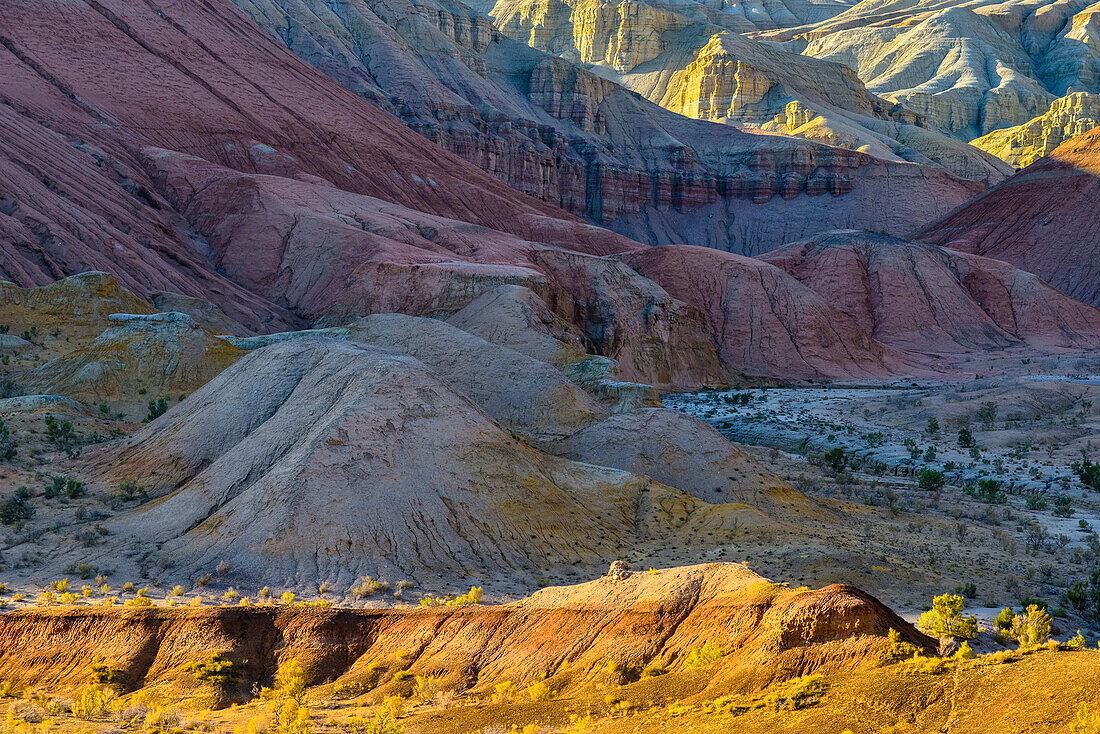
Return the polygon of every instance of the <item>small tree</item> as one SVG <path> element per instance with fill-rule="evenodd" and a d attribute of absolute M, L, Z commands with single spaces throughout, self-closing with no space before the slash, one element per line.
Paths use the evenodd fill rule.
<path fill-rule="evenodd" d="M 74 433 L 72 421 L 66 420 L 58 420 L 52 416 L 46 416 L 46 427 L 47 439 L 59 449 L 64 451 L 71 456 L 75 453 L 74 447 L 79 437 Z"/>
<path fill-rule="evenodd" d="M 847 461 L 844 449 L 837 447 L 832 449 L 823 456 L 823 462 L 835 471 L 839 472 L 845 468 Z"/>
<path fill-rule="evenodd" d="M 0 523 L 7 525 L 11 525 L 29 519 L 33 514 L 33 509 L 23 496 L 18 494 L 0 503 Z"/>
<path fill-rule="evenodd" d="M 958 434 L 958 444 L 960 448 L 976 448 L 976 442 L 972 433 L 968 428 L 960 428 Z"/>
<path fill-rule="evenodd" d="M 942 488 L 945 484 L 945 477 L 942 471 L 926 468 L 922 468 L 918 475 L 918 485 L 921 489 L 932 490 L 937 490 Z"/>
<path fill-rule="evenodd" d="M 938 637 L 956 637 L 966 639 L 977 637 L 978 633 L 977 618 L 972 615 L 966 618 L 962 617 L 962 610 L 966 601 L 961 595 L 945 594 L 934 598 L 931 610 L 922 614 L 918 623 L 921 628 Z"/>
<path fill-rule="evenodd" d="M 303 703 L 306 691 L 306 680 L 304 670 L 296 659 L 291 659 L 280 667 L 275 678 L 276 692 L 280 698 L 289 699 L 299 705 Z"/>
<path fill-rule="evenodd" d="M 1083 454 L 1081 462 L 1073 462 L 1072 469 L 1082 483 L 1086 486 L 1096 491 L 1100 491 L 1100 463 L 1093 463 Z"/>
<path fill-rule="evenodd" d="M 1013 637 L 1019 642 L 1021 649 L 1030 649 L 1043 644 L 1049 639 L 1051 626 L 1051 618 L 1043 608 L 1036 604 L 1027 605 L 1026 613 L 1017 616 L 1013 621 L 1012 630 Z"/>
<path fill-rule="evenodd" d="M 148 415 L 142 422 L 151 422 L 165 413 L 168 408 L 167 400 L 161 396 L 161 398 L 148 401 Z"/>
<path fill-rule="evenodd" d="M 15 457 L 17 453 L 15 440 L 11 437 L 10 430 L 2 419 L 0 419 L 0 460 L 9 460 Z"/>
<path fill-rule="evenodd" d="M 940 425 L 938 419 L 935 417 L 929 417 L 927 423 L 927 433 L 934 435 L 938 433 L 940 429 Z"/>

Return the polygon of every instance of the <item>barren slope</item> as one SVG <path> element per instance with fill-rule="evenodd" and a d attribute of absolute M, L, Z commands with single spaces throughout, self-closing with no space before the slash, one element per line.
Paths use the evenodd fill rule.
<path fill-rule="evenodd" d="M 711 506 L 685 493 L 627 473 L 559 459 L 531 449 L 498 427 L 487 415 L 411 357 L 338 341 L 306 338 L 280 343 L 251 353 L 131 438 L 92 457 L 88 472 L 106 483 L 137 479 L 161 499 L 110 522 L 113 537 L 92 554 L 133 553 L 140 564 L 155 563 L 173 577 L 196 578 L 225 559 L 239 583 L 303 585 L 325 579 L 342 586 L 365 574 L 443 584 L 455 575 L 474 575 L 497 587 L 526 586 L 534 576 L 567 567 L 590 568 L 659 537 L 689 536 L 700 521 L 717 525 L 750 509 L 743 506 Z M 75 551 L 91 563 L 88 548 Z"/>
<path fill-rule="evenodd" d="M 918 352 L 983 352 L 1025 342 L 1037 348 L 1094 348 L 1100 344 L 1100 311 L 1065 296 L 1033 275 L 996 260 L 866 232 L 844 231 L 827 234 L 768 253 L 764 259 L 790 273 L 832 304 L 855 319 L 879 341 L 904 350 Z"/>
<path fill-rule="evenodd" d="M 1100 305 L 1100 219 L 1096 215 L 1095 206 L 1100 194 L 1100 130 L 1095 129 L 1064 143 L 1048 156 L 1039 160 L 1004 183 L 922 230 L 920 238 L 955 249 L 1009 262 L 1038 276 L 1066 294 L 1092 305 Z"/>

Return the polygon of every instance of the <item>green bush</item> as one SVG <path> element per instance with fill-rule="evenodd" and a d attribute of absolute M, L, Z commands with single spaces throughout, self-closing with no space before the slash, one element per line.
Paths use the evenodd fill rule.
<path fill-rule="evenodd" d="M 918 478 L 918 485 L 921 489 L 932 490 L 937 490 L 942 488 L 945 484 L 945 477 L 942 471 L 927 468 L 923 468 L 919 471 Z"/>
<path fill-rule="evenodd" d="M 79 440 L 77 435 L 74 431 L 72 422 L 68 420 L 59 420 L 52 416 L 46 416 L 46 429 L 47 439 L 59 449 L 63 450 L 70 455 L 74 455 L 74 446 Z"/>
<path fill-rule="evenodd" d="M 117 495 L 122 501 L 131 501 L 138 498 L 143 499 L 148 498 L 148 492 L 144 487 L 140 486 L 133 479 L 120 483 Z"/>
<path fill-rule="evenodd" d="M 10 430 L 2 419 L 0 419 L 0 460 L 9 460 L 13 458 L 17 455 L 16 444 L 14 440 L 11 436 Z"/>
<path fill-rule="evenodd" d="M 1100 491 L 1100 463 L 1093 463 L 1083 454 L 1081 462 L 1074 462 L 1071 467 L 1073 471 L 1082 483 L 1087 487 L 1096 491 Z"/>
<path fill-rule="evenodd" d="M 1047 612 L 1038 605 L 1032 604 L 1027 607 L 1025 614 L 1017 615 L 1013 623 L 1012 633 L 1019 643 L 1021 648 L 1028 649 L 1044 644 L 1050 637 L 1051 619 Z"/>
<path fill-rule="evenodd" d="M 167 399 L 163 398 L 148 401 L 148 413 L 143 422 L 150 422 L 167 412 L 168 406 Z"/>
<path fill-rule="evenodd" d="M 194 675 L 198 680 L 210 683 L 219 687 L 226 687 L 236 685 L 240 680 L 240 674 L 233 662 L 225 658 L 220 654 L 216 654 L 204 662 L 193 662 L 186 665 L 184 669 Z"/>
<path fill-rule="evenodd" d="M 1076 512 L 1072 506 L 1072 499 L 1064 494 L 1055 499 L 1055 507 L 1052 512 L 1055 516 L 1067 518 L 1073 515 Z"/>
<path fill-rule="evenodd" d="M 1048 506 L 1048 503 L 1045 495 L 1036 491 L 1028 493 L 1025 499 L 1025 505 L 1028 510 L 1039 511 L 1046 510 Z"/>
<path fill-rule="evenodd" d="M 977 637 L 978 633 L 977 617 L 972 616 L 965 618 L 961 614 L 966 600 L 960 595 L 944 594 L 933 599 L 932 609 L 922 614 L 918 623 L 921 628 L 938 637 L 945 637 L 949 636 L 967 639 Z"/>
<path fill-rule="evenodd" d="M 33 509 L 26 499 L 19 496 L 14 496 L 0 503 L 0 523 L 7 525 L 12 525 L 18 522 L 28 520 L 33 514 Z"/>

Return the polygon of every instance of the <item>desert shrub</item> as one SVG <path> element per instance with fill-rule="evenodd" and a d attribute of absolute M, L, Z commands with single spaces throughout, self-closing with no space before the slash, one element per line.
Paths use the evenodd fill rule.
<path fill-rule="evenodd" d="M 509 703 L 518 693 L 518 689 L 514 682 L 508 681 L 504 681 L 495 685 L 492 700 L 499 703 Z"/>
<path fill-rule="evenodd" d="M 366 598 L 377 592 L 387 590 L 390 585 L 386 582 L 377 580 L 369 576 L 362 576 L 358 584 L 350 589 L 352 596 L 356 599 L 361 599 Z"/>
<path fill-rule="evenodd" d="M 684 667 L 688 669 L 692 669 L 712 664 L 722 657 L 721 651 L 718 645 L 712 641 L 708 641 L 700 647 L 692 649 L 685 658 Z"/>
<path fill-rule="evenodd" d="M 1003 608 L 997 615 L 994 620 L 994 626 L 998 629 L 1006 632 L 1011 630 L 1016 614 L 1009 608 Z"/>
<path fill-rule="evenodd" d="M 181 723 L 179 715 L 173 710 L 161 707 L 153 707 L 146 710 L 143 720 L 142 729 L 145 734 L 171 734 L 178 731 Z"/>
<path fill-rule="evenodd" d="M 137 484 L 135 480 L 128 480 L 120 484 L 116 495 L 120 500 L 128 502 L 137 499 L 144 499 L 148 498 L 148 492 L 146 488 Z"/>
<path fill-rule="evenodd" d="M 1096 491 L 1100 491 L 1100 463 L 1093 463 L 1083 453 L 1082 461 L 1073 463 L 1071 467 L 1074 473 L 1084 486 Z"/>
<path fill-rule="evenodd" d="M 1056 516 L 1067 518 L 1073 515 L 1076 512 L 1072 506 L 1072 500 L 1069 496 L 1061 495 L 1055 498 L 1055 506 L 1051 513 Z"/>
<path fill-rule="evenodd" d="M 89 579 L 96 571 L 96 567 L 90 564 L 81 562 L 83 563 L 68 564 L 63 571 L 68 574 L 73 574 L 78 576 L 82 579 Z"/>
<path fill-rule="evenodd" d="M 73 429 L 73 425 L 71 421 L 66 419 L 59 420 L 52 416 L 48 416 L 45 418 L 47 439 L 59 449 L 64 451 L 70 455 L 74 455 L 74 448 L 79 439 Z"/>
<path fill-rule="evenodd" d="M 100 658 L 95 658 L 91 665 L 91 672 L 90 677 L 92 681 L 101 684 L 109 684 L 114 682 L 121 671 L 108 665 Z"/>
<path fill-rule="evenodd" d="M 958 434 L 958 446 L 961 448 L 976 448 L 976 442 L 971 431 L 966 428 L 960 428 Z"/>
<path fill-rule="evenodd" d="M 932 609 L 922 614 L 918 623 L 921 628 L 938 637 L 945 637 L 949 636 L 966 639 L 971 639 L 978 635 L 977 619 L 973 615 L 967 618 L 963 618 L 962 611 L 965 601 L 961 595 L 945 594 L 933 599 Z"/>
<path fill-rule="evenodd" d="M 33 508 L 24 497 L 17 495 L 4 500 L 0 505 L 0 523 L 7 525 L 12 525 L 29 519 L 33 514 Z"/>
<path fill-rule="evenodd" d="M 448 603 L 448 606 L 461 606 L 467 604 L 480 604 L 483 594 L 482 587 L 471 587 L 467 593 L 456 597 L 453 601 Z"/>
<path fill-rule="evenodd" d="M 1035 604 L 1031 604 L 1026 607 L 1025 613 L 1017 616 L 1013 622 L 1012 635 L 1019 643 L 1021 649 L 1031 649 L 1042 645 L 1050 638 L 1051 618 L 1044 609 Z"/>
<path fill-rule="evenodd" d="M 193 675 L 198 680 L 210 683 L 220 688 L 236 685 L 240 680 L 240 673 L 233 662 L 220 654 L 215 654 L 207 660 L 202 662 L 191 662 L 184 666 L 185 670 Z"/>
<path fill-rule="evenodd" d="M 223 593 L 222 600 L 228 603 L 234 602 L 238 600 L 240 596 L 239 592 L 235 588 L 231 587 L 227 591 Z"/>
<path fill-rule="evenodd" d="M 1047 499 L 1043 493 L 1036 491 L 1032 491 L 1027 494 L 1025 498 L 1025 505 L 1028 510 L 1039 511 L 1046 510 L 1048 506 Z"/>
<path fill-rule="evenodd" d="M 91 685 L 81 689 L 78 699 L 71 706 L 71 711 L 74 716 L 81 719 L 93 719 L 104 715 L 109 712 L 116 697 L 115 693 L 109 688 Z"/>
<path fill-rule="evenodd" d="M 439 681 L 438 677 L 429 675 L 425 676 L 418 675 L 414 677 L 413 696 L 421 701 L 426 703 L 432 701 L 435 697 L 437 690 Z"/>
<path fill-rule="evenodd" d="M 1005 492 L 1000 489 L 1000 483 L 996 480 L 988 478 L 984 478 L 978 481 L 977 487 L 971 486 L 966 487 L 964 491 L 972 496 L 976 499 L 992 504 L 1003 504 L 1007 503 L 1007 496 Z"/>
<path fill-rule="evenodd" d="M 73 479 L 62 476 L 54 476 L 49 479 L 44 488 L 44 493 L 47 498 L 51 498 L 63 496 L 69 499 L 75 499 L 86 494 L 86 489 L 83 483 Z"/>
<path fill-rule="evenodd" d="M 282 594 L 280 598 L 283 604 L 288 607 L 293 605 L 296 597 L 294 593 L 290 591 L 287 591 Z"/>
<path fill-rule="evenodd" d="M 918 653 L 918 649 L 910 643 L 902 639 L 899 631 L 891 627 L 888 633 L 888 641 L 890 645 L 889 652 L 890 656 L 894 658 L 908 658 Z"/>
<path fill-rule="evenodd" d="M 1062 648 L 1068 650 L 1080 650 L 1086 647 L 1087 642 L 1080 628 L 1074 636 L 1061 645 Z"/>
<path fill-rule="evenodd" d="M 291 659 L 280 667 L 275 678 L 276 690 L 279 697 L 291 700 L 300 705 L 304 701 L 306 690 L 306 680 L 304 670 L 296 659 Z"/>
<path fill-rule="evenodd" d="M 152 421 L 164 414 L 168 408 L 168 404 L 166 399 L 162 397 L 161 398 L 150 400 L 147 407 L 148 408 L 147 417 L 142 421 L 147 423 Z"/>
<path fill-rule="evenodd" d="M 14 458 L 17 454 L 16 442 L 12 436 L 10 430 L 6 425 L 2 418 L 0 418 L 0 459 L 5 461 Z"/>
<path fill-rule="evenodd" d="M 527 687 L 526 691 L 528 698 L 532 701 L 545 701 L 550 700 L 554 697 L 554 692 L 548 683 L 544 681 L 537 681 Z"/>
<path fill-rule="evenodd" d="M 343 729 L 348 734 L 404 734 L 406 728 L 399 724 L 398 720 L 403 713 L 403 703 L 399 697 L 392 696 L 386 698 L 381 705 L 376 709 L 372 718 L 354 717 L 349 720 Z"/>
<path fill-rule="evenodd" d="M 798 678 L 788 682 L 778 690 L 771 693 L 766 700 L 768 707 L 774 710 L 783 709 L 799 709 L 819 702 L 827 690 L 828 686 L 824 678 L 819 675 L 811 675 Z"/>
<path fill-rule="evenodd" d="M 152 600 L 144 596 L 137 596 L 124 602 L 124 606 L 129 607 L 149 607 L 153 606 Z"/>
<path fill-rule="evenodd" d="M 975 658 L 975 654 L 967 641 L 964 640 L 959 647 L 953 656 L 954 661 L 967 661 Z"/>
<path fill-rule="evenodd" d="M 1072 730 L 1073 734 L 1100 734 L 1100 714 L 1090 714 L 1087 703 L 1082 703 L 1076 711 Z"/>
<path fill-rule="evenodd" d="M 847 457 L 844 449 L 837 447 L 825 453 L 822 457 L 822 463 L 835 471 L 839 472 L 844 469 L 847 463 Z"/>
<path fill-rule="evenodd" d="M 942 471 L 927 468 L 923 468 L 919 471 L 918 480 L 918 485 L 921 489 L 932 490 L 937 490 L 941 488 L 945 485 L 945 477 Z"/>

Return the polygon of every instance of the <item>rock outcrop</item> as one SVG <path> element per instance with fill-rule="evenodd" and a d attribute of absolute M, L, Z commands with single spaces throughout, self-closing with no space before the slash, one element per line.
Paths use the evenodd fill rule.
<path fill-rule="evenodd" d="M 111 325 L 110 315 L 118 313 L 135 314 L 153 314 L 157 311 L 150 304 L 119 285 L 115 277 L 104 272 L 85 272 L 54 281 L 40 287 L 23 288 L 11 282 L 0 282 L 0 324 L 8 326 L 11 334 L 31 333 L 32 328 L 36 338 L 51 343 L 60 337 L 70 349 L 87 346 Z M 56 338 L 51 334 L 58 328 L 64 332 Z"/>
<path fill-rule="evenodd" d="M 708 341 L 704 316 L 664 294 L 660 287 L 611 259 L 525 240 L 496 230 L 446 219 L 315 182 L 239 173 L 195 158 L 159 151 L 150 154 L 149 164 L 166 195 L 204 237 L 220 270 L 272 301 L 323 324 L 341 324 L 357 316 L 391 311 L 420 316 L 446 316 L 465 308 L 485 294 L 507 286 L 520 286 L 542 294 L 562 317 L 577 328 L 595 352 L 617 359 L 624 378 L 671 389 L 719 382 L 722 371 Z M 275 251 L 257 247 L 269 237 L 285 244 Z M 627 240 L 602 240 L 619 248 L 639 246 Z M 325 268 L 317 268 L 318 256 L 324 257 Z"/>
<path fill-rule="evenodd" d="M 1095 203 L 1100 195 L 1100 130 L 1095 129 L 1068 141 L 1012 178 L 944 218 L 929 225 L 919 234 L 920 238 L 954 249 L 1006 261 L 1037 276 L 1069 296 L 1100 307 L 1100 222 L 1095 215 Z"/>
<path fill-rule="evenodd" d="M 818 217 L 838 206 L 818 197 L 821 193 L 845 194 L 844 201 L 875 197 L 884 172 L 863 156 L 833 152 L 793 140 L 765 139 L 686 120 L 655 105 L 662 97 L 647 92 L 648 101 L 567 59 L 555 58 L 507 37 L 469 8 L 457 2 L 410 3 L 357 0 L 327 7 L 295 0 L 263 2 L 238 0 L 238 5 L 272 35 L 325 73 L 405 121 L 410 127 L 517 188 L 651 244 L 688 243 L 730 247 L 732 226 L 758 250 L 771 245 L 760 240 L 793 235 L 775 232 L 781 221 L 751 203 L 774 196 L 784 196 L 795 238 L 816 230 Z M 863 220 L 875 211 L 895 231 L 908 231 L 919 211 L 938 210 L 960 195 L 959 184 L 921 167 L 890 165 L 889 176 L 906 178 L 915 193 L 940 188 L 940 201 L 883 197 L 871 206 L 843 204 L 848 216 Z M 992 180 L 987 158 L 951 140 L 936 145 L 957 148 L 949 169 L 978 180 Z M 770 71 L 783 70 L 783 63 L 817 63 L 777 51 Z M 634 55 L 633 44 L 645 45 L 640 35 L 625 35 L 615 42 Z M 890 148 L 876 139 L 870 153 L 900 161 Z M 699 5 L 704 14 L 732 19 L 732 8 L 718 13 Z M 931 165 L 932 159 L 906 153 L 904 157 Z M 634 5 L 634 10 L 644 17 L 652 6 Z M 798 75 L 787 73 L 788 82 L 798 86 Z M 905 143 L 905 150 L 925 147 L 920 143 Z M 965 158 L 974 165 L 957 168 Z M 856 220 L 852 226 L 876 226 Z M 829 82 L 817 86 L 827 94 Z"/>
<path fill-rule="evenodd" d="M 1000 129 L 972 141 L 971 144 L 984 150 L 1019 168 L 1025 167 L 1051 152 L 1064 142 L 1100 125 L 1100 95 L 1081 92 L 1071 94 L 1055 100 L 1048 111 L 1023 124 L 1008 128 Z"/>
<path fill-rule="evenodd" d="M 810 56 L 844 64 L 856 71 L 872 92 L 903 104 L 926 119 L 931 127 L 965 141 L 1019 125 L 1046 113 L 1055 100 L 1072 92 L 1100 93 L 1100 47 L 1095 30 L 1097 5 L 1084 0 L 1033 1 L 1025 0 L 976 0 L 962 5 L 928 0 L 865 0 L 823 22 L 753 34 Z"/>
<path fill-rule="evenodd" d="M 67 353 L 34 370 L 28 378 L 28 386 L 43 393 L 61 395 L 89 402 L 107 401 L 143 404 L 146 393 L 151 397 L 164 396 L 172 399 L 201 387 L 242 356 L 242 352 L 198 325 L 186 314 L 168 312 L 147 315 L 113 314 L 109 318 L 110 326 L 88 346 Z"/>
<path fill-rule="evenodd" d="M 994 350 L 1024 342 L 1038 349 L 1088 349 L 1100 346 L 1100 311 L 1068 297 L 1031 274 L 1000 261 L 867 232 L 846 231 L 831 233 L 767 253 L 764 260 L 788 272 L 854 319 L 878 341 L 909 352 L 970 353 Z"/>
<path fill-rule="evenodd" d="M 621 5 L 602 0 L 554 3 L 502 0 L 490 11 L 504 32 L 512 38 L 582 64 L 621 83 L 666 108 L 691 117 L 801 136 L 831 145 L 867 152 L 880 158 L 942 167 L 962 177 L 989 183 L 1001 180 L 1010 172 L 1000 162 L 934 130 L 924 129 L 924 118 L 899 105 L 871 94 L 852 70 L 840 64 L 813 59 L 743 36 L 735 15 L 709 13 L 701 4 L 652 2 Z M 781 185 L 779 192 L 788 198 L 799 191 L 787 192 Z"/>
<path fill-rule="evenodd" d="M 929 7 L 926 18 L 914 12 L 911 22 L 885 27 L 870 25 L 829 33 L 825 30 L 806 34 L 812 37 L 803 54 L 846 64 L 857 72 L 871 91 L 902 104 L 928 120 L 936 128 L 966 141 L 1002 126 L 1018 124 L 1046 111 L 1055 96 L 1040 83 L 1035 61 L 1023 50 L 1019 34 L 1005 30 L 997 20 L 982 14 L 982 8 L 949 7 L 935 12 Z M 854 7 L 846 16 L 833 19 L 826 24 L 845 24 L 845 18 L 861 11 Z"/>
<path fill-rule="evenodd" d="M 402 691 L 400 678 L 439 674 L 439 688 L 484 694 L 504 680 L 522 687 L 543 679 L 556 691 L 590 690 L 607 676 L 608 659 L 635 675 L 646 667 L 681 672 L 691 651 L 709 642 L 728 655 L 721 665 L 695 671 L 701 689 L 711 683 L 748 691 L 768 684 L 777 671 L 838 672 L 879 665 L 888 648 L 889 631 L 929 652 L 935 644 L 875 599 L 851 586 L 830 586 L 817 591 L 788 589 L 771 583 L 739 564 L 709 564 L 633 574 L 619 581 L 604 578 L 578 585 L 548 588 L 513 604 L 420 610 L 263 608 L 30 610 L 0 615 L 0 675 L 20 686 L 82 685 L 94 660 L 120 671 L 116 683 L 122 690 L 178 696 L 193 689 L 184 666 L 220 654 L 233 663 L 242 680 L 229 692 L 244 699 L 253 685 L 270 680 L 280 664 L 293 658 L 305 668 L 308 685 L 337 682 L 382 695 Z"/>
<path fill-rule="evenodd" d="M 226 334 L 241 335 L 249 333 L 248 329 L 228 316 L 215 304 L 207 300 L 165 291 L 157 291 L 150 294 L 149 302 L 161 312 L 173 312 L 186 314 L 203 327 L 217 334 Z"/>

